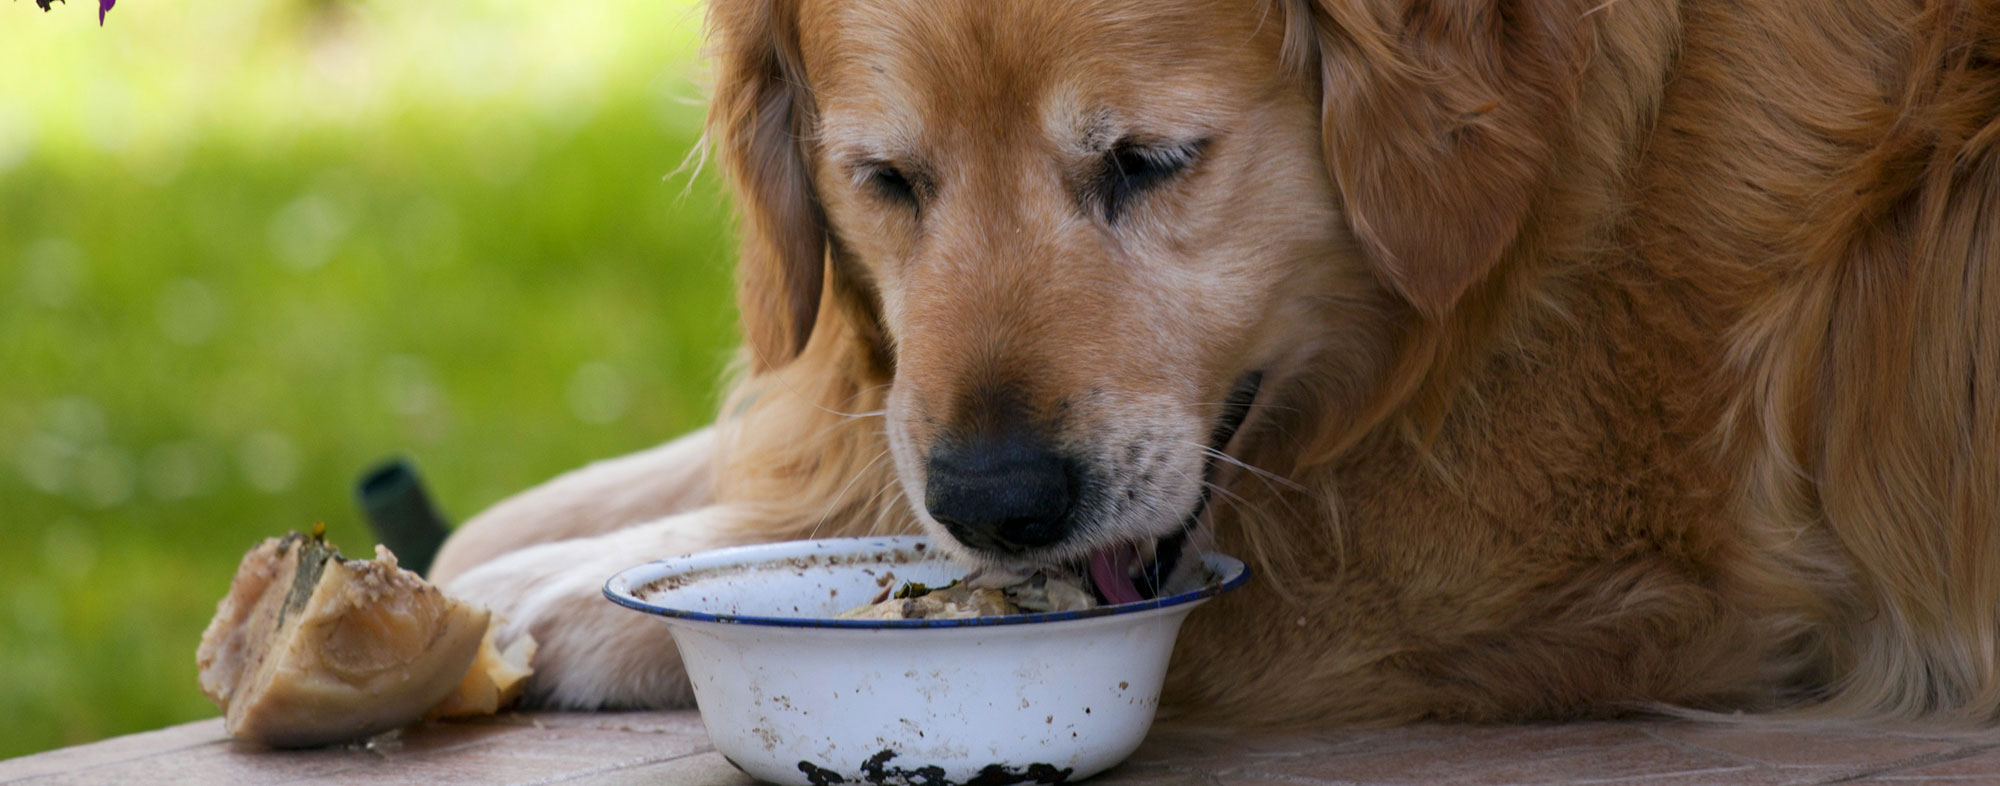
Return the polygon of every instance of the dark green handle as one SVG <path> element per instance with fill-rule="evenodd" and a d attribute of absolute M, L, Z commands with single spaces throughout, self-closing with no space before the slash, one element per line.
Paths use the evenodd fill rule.
<path fill-rule="evenodd" d="M 405 460 L 399 458 L 384 462 L 363 475 L 357 485 L 357 501 L 380 541 L 396 555 L 401 566 L 420 574 L 426 573 L 449 532 L 448 524 L 432 502 L 415 467 Z"/>

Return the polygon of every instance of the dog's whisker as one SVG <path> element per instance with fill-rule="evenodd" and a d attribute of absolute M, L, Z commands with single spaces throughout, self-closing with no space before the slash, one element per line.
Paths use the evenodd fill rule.
<path fill-rule="evenodd" d="M 823 412 L 849 418 L 856 418 L 882 415 L 886 414 L 886 408 L 857 412 L 846 411 L 846 407 L 861 399 L 871 397 L 876 391 L 886 389 L 891 385 L 883 383 L 860 389 L 838 403 L 839 409 L 835 409 L 815 403 L 813 405 Z"/>
<path fill-rule="evenodd" d="M 844 413 L 822 407 L 818 407 L 823 411 L 838 416 L 840 419 L 823 427 L 814 433 L 810 439 L 815 440 L 822 438 L 829 432 L 847 425 L 857 420 L 861 420 L 871 417 L 882 417 L 886 414 L 886 410 L 879 410 L 861 413 Z M 886 420 L 884 416 L 883 421 L 885 425 L 882 433 L 886 436 Z"/>
<path fill-rule="evenodd" d="M 1305 487 L 1293 480 L 1249 464 L 1212 447 L 1188 440 L 1181 441 L 1198 448 L 1207 456 L 1224 462 L 1241 469 L 1269 483 L 1274 482 L 1298 492 L 1308 491 Z"/>
<path fill-rule="evenodd" d="M 1605 1 L 1587 10 L 1579 16 L 1579 20 L 1586 19 L 1591 16 L 1607 9 L 1617 4 L 1621 0 L 1605 0 Z"/>
<path fill-rule="evenodd" d="M 876 522 L 873 529 L 877 532 L 882 532 L 890 530 L 889 524 L 896 520 L 891 512 L 898 509 L 907 503 L 907 496 L 902 490 L 899 484 L 891 482 L 883 488 L 893 491 L 890 499 L 886 500 L 876 511 Z M 901 527 L 894 528 L 900 532 Z"/>
<path fill-rule="evenodd" d="M 1254 477 L 1264 481 L 1268 484 L 1274 483 L 1299 491 L 1305 491 L 1303 486 L 1286 477 L 1250 464 L 1216 449 L 1190 442 L 1201 450 L 1205 456 L 1219 461 L 1242 470 Z"/>
<path fill-rule="evenodd" d="M 864 509 L 874 506 L 874 521 L 870 529 L 870 534 L 884 533 L 892 511 L 907 499 L 898 482 L 892 479 L 879 488 L 861 504 Z M 877 507 L 876 502 L 885 492 L 891 493 L 892 497 Z"/>
<path fill-rule="evenodd" d="M 817 410 L 849 420 L 870 417 L 882 416 L 886 414 L 886 408 L 862 412 L 849 412 L 831 408 L 820 403 L 800 391 L 781 375 L 771 375 L 772 379 L 783 391 L 792 395 Z M 871 395 L 876 391 L 891 387 L 891 383 L 881 383 L 858 390 L 847 398 L 842 400 L 842 404 L 852 402 L 856 399 Z M 752 345 L 751 349 L 754 353 L 757 349 Z"/>
<path fill-rule="evenodd" d="M 1269 478 L 1252 473 L 1252 477 L 1256 477 L 1265 487 L 1277 501 L 1292 521 L 1303 523 L 1308 519 L 1298 511 L 1287 495 L 1280 493 Z M 1278 476 L 1270 476 L 1286 483 L 1301 494 L 1310 493 L 1302 486 Z"/>
<path fill-rule="evenodd" d="M 1254 510 L 1254 506 L 1250 502 L 1239 495 L 1211 482 L 1202 481 L 1202 485 L 1216 498 L 1231 503 L 1239 513 L 1249 510 Z"/>
<path fill-rule="evenodd" d="M 829 503 L 808 535 L 806 539 L 813 539 L 824 525 L 840 502 L 857 481 L 868 475 L 870 470 L 885 457 L 889 455 L 889 451 L 885 447 L 851 477 L 848 481 Z"/>
<path fill-rule="evenodd" d="M 1271 484 L 1269 480 L 1253 473 L 1253 477 L 1259 477 L 1259 480 L 1264 482 L 1266 487 L 1292 521 L 1303 523 L 1308 520 L 1296 508 L 1287 496 L 1278 492 Z M 1293 488 L 1305 494 L 1305 489 L 1298 484 L 1285 481 Z M 1204 478 L 1203 483 L 1212 488 L 1220 487 Z M 1242 501 L 1241 495 L 1225 492 L 1240 501 Z M 1238 506 L 1239 511 L 1243 510 L 1243 506 Z M 1279 476 L 1278 480 L 1285 480 Z M 1248 506 L 1247 501 L 1243 503 Z"/>

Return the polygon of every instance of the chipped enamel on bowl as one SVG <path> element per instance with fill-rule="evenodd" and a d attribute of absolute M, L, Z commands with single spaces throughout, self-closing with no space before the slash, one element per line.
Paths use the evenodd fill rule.
<path fill-rule="evenodd" d="M 671 627 L 711 740 L 734 764 L 759 780 L 784 784 L 874 783 L 979 784 L 1050 783 L 1086 778 L 1120 762 L 1139 746 L 1152 722 L 1172 645 L 1185 616 L 1209 598 L 1244 584 L 1249 571 L 1238 559 L 1210 554 L 1202 559 L 1214 579 L 1197 591 L 1097 609 L 952 620 L 836 621 L 835 613 L 872 601 L 882 590 L 909 580 L 940 587 L 966 572 L 921 537 L 877 537 L 805 541 L 730 548 L 644 564 L 614 575 L 603 590 L 612 602 L 659 617 Z"/>

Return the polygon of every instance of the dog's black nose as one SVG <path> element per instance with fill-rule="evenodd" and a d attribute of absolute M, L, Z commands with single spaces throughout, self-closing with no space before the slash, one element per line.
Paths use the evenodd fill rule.
<path fill-rule="evenodd" d="M 1042 441 L 1016 433 L 938 444 L 928 458 L 925 506 L 930 514 L 964 545 L 981 550 L 1015 553 L 1057 542 L 1068 534 L 1068 518 L 1074 495 L 1073 464 Z"/>

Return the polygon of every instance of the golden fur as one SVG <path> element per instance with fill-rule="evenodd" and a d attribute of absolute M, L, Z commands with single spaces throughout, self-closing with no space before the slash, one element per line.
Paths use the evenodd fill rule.
<path fill-rule="evenodd" d="M 1467 0 L 713 1 L 709 24 L 718 66 L 709 140 L 734 179 L 742 219 L 744 358 L 710 451 L 661 463 L 627 493 L 673 500 L 653 506 L 572 506 L 605 484 L 559 480 L 473 522 L 449 543 L 434 576 L 536 633 L 549 648 L 533 695 L 563 706 L 643 706 L 687 700 L 670 654 L 602 656 L 605 640 L 660 644 L 594 598 L 594 581 L 631 561 L 725 543 L 937 528 L 922 511 L 923 450 L 997 385 L 1063 428 L 1065 444 L 1122 467 L 1135 495 L 1070 550 L 1170 532 L 1202 492 L 1203 443 L 1233 379 L 1256 368 L 1266 380 L 1247 423 L 1228 445 L 1204 528 L 1216 549 L 1250 558 L 1259 580 L 1191 616 L 1169 674 L 1169 704 L 1220 722 L 1280 724 L 1579 717 L 1661 706 L 1992 723 L 2000 711 L 2000 3 L 1983 0 Z M 1194 165 L 1114 218 L 1079 193 L 1080 170 L 1118 138 L 1206 141 Z M 547 534 L 519 521 L 526 510 L 582 511 Z M 908 201 L 870 190 L 885 165 L 908 177 Z"/>

